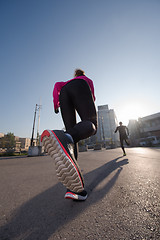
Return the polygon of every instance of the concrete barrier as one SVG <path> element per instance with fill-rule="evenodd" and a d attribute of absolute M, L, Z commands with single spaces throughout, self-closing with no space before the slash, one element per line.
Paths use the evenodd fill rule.
<path fill-rule="evenodd" d="M 30 146 L 28 152 L 28 156 L 40 156 L 42 153 L 42 147 L 40 146 Z"/>

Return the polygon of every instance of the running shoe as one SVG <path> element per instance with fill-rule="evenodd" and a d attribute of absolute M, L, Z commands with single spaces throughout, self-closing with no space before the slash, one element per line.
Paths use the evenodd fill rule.
<path fill-rule="evenodd" d="M 41 141 L 44 147 L 46 152 L 54 159 L 56 168 L 56 172 L 59 180 L 66 188 L 78 193 L 83 191 L 84 189 L 84 183 L 80 168 L 74 156 L 74 143 L 72 138 L 71 135 L 65 133 L 64 131 L 60 130 L 46 130 L 42 133 L 41 137 Z"/>
<path fill-rule="evenodd" d="M 71 199 L 81 201 L 85 201 L 87 198 L 87 193 L 84 189 L 82 192 L 78 193 L 73 192 L 68 190 L 65 195 L 65 199 Z"/>

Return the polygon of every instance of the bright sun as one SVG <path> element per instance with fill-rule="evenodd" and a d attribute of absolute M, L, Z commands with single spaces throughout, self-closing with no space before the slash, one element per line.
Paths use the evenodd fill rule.
<path fill-rule="evenodd" d="M 117 110 L 117 115 L 118 121 L 122 121 L 126 126 L 128 124 L 129 120 L 133 119 L 138 120 L 139 117 L 144 117 L 146 114 L 146 106 L 142 106 L 142 104 L 140 103 L 128 103 L 124 105 L 122 109 L 122 107 Z"/>

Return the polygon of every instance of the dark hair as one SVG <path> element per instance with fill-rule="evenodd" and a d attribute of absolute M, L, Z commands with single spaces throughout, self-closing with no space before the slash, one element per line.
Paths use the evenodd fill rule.
<path fill-rule="evenodd" d="M 80 69 L 76 69 L 74 75 L 76 77 L 80 76 L 85 75 L 85 72 L 84 71 Z"/>
<path fill-rule="evenodd" d="M 122 125 L 122 122 L 119 122 L 120 125 Z"/>

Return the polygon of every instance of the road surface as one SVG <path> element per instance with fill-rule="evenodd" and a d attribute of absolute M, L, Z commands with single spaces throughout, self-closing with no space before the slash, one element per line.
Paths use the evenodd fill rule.
<path fill-rule="evenodd" d="M 49 156 L 31 157 L 17 157 L 0 158 L 0 239 L 3 240 L 49 240 L 53 240 L 64 239 L 68 240 L 87 239 L 94 240 L 105 239 L 109 240 L 130 239 L 141 239 L 145 240 L 156 239 L 160 239 L 160 149 L 142 148 L 130 148 L 126 149 L 128 155 L 123 158 L 121 148 L 116 149 L 98 151 L 90 150 L 87 152 L 79 153 L 79 164 L 84 175 L 86 187 L 89 196 L 85 202 L 79 202 L 64 199 L 65 189 L 62 184 L 58 182 L 55 172 L 55 168 L 53 160 Z"/>

